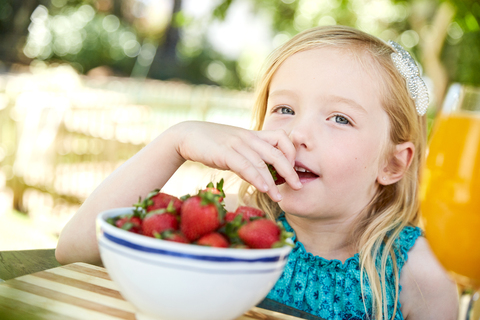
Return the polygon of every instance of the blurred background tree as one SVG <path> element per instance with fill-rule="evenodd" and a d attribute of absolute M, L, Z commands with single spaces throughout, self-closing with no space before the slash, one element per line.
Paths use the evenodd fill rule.
<path fill-rule="evenodd" d="M 68 62 L 81 73 L 98 73 L 167 80 L 173 79 L 195 84 L 215 84 L 229 88 L 242 89 L 250 88 L 263 61 L 270 51 L 302 30 L 318 25 L 341 24 L 355 27 L 385 39 L 393 39 L 409 49 L 421 63 L 433 89 L 433 104 L 438 107 L 441 103 L 448 84 L 455 81 L 480 86 L 480 44 L 480 3 L 476 0 L 223 0 L 14 0 L 0 0 L 0 60 L 5 71 L 13 64 L 28 64 L 33 60 L 41 60 L 48 63 Z M 248 38 L 257 37 L 256 42 L 248 43 Z M 233 46 L 234 50 L 225 48 L 222 43 Z"/>

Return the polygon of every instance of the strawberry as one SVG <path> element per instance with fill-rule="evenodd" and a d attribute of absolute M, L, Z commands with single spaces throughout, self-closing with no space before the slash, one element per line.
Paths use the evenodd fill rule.
<path fill-rule="evenodd" d="M 177 231 L 167 230 L 160 235 L 160 234 L 155 234 L 155 237 L 161 239 L 168 241 L 170 241 L 180 243 L 185 243 L 187 244 L 191 242 L 179 231 Z"/>
<path fill-rule="evenodd" d="M 143 234 L 147 236 L 154 237 L 156 233 L 159 234 L 167 230 L 179 230 L 179 225 L 178 221 L 177 216 L 171 213 L 164 213 L 158 214 L 148 214 L 143 221 L 142 228 Z"/>
<path fill-rule="evenodd" d="M 235 218 L 238 215 L 242 216 L 242 220 L 246 222 L 250 221 L 252 219 L 250 218 L 259 217 L 266 217 L 265 213 L 261 210 L 253 207 L 245 206 L 241 206 L 237 208 L 235 212 L 227 212 L 225 216 L 225 222 L 232 222 Z"/>
<path fill-rule="evenodd" d="M 148 213 L 152 212 L 157 213 L 161 213 L 166 212 L 175 213 L 179 215 L 181 211 L 182 201 L 176 197 L 165 193 L 160 192 L 159 188 L 154 190 L 155 191 L 150 192 L 147 196 L 143 201 L 139 200 L 139 202 L 134 206 L 142 208 Z"/>
<path fill-rule="evenodd" d="M 215 195 L 219 195 L 218 200 L 220 202 L 222 202 L 225 196 L 225 194 L 223 188 L 224 180 L 222 179 L 217 183 L 215 187 L 211 181 L 208 185 L 207 185 L 205 189 L 202 190 L 202 192 L 210 192 Z"/>
<path fill-rule="evenodd" d="M 140 234 L 142 234 L 142 221 L 139 217 L 135 216 L 127 216 L 119 219 L 115 221 L 115 226 L 122 229 L 135 233 Z"/>
<path fill-rule="evenodd" d="M 240 206 L 233 212 L 226 212 L 223 201 L 225 196 L 223 189 L 223 178 L 215 187 L 212 182 L 194 196 L 188 194 L 179 199 L 171 195 L 161 192 L 157 189 L 150 193 L 144 200 L 140 198 L 133 213 L 107 219 L 109 223 L 120 228 L 148 236 L 169 241 L 216 247 L 245 248 L 270 248 L 287 245 L 292 245 L 290 241 L 286 240 L 294 234 L 285 231 L 283 225 L 266 219 L 264 212 L 257 208 L 246 206 Z"/>
<path fill-rule="evenodd" d="M 184 201 L 181 212 L 181 230 L 186 237 L 191 241 L 197 240 L 202 236 L 216 230 L 222 225 L 225 212 L 225 210 L 218 200 L 218 196 L 210 192 L 205 192 L 201 191 L 195 196 L 191 197 Z"/>
<path fill-rule="evenodd" d="M 283 177 L 279 175 L 274 167 L 270 164 L 267 164 L 268 168 L 273 178 L 276 185 L 280 185 L 286 182 L 286 181 Z"/>
<path fill-rule="evenodd" d="M 234 212 L 228 212 L 225 219 L 226 221 L 224 226 L 222 226 L 222 232 L 227 236 L 230 243 L 231 247 L 244 245 L 243 241 L 239 238 L 238 231 L 242 226 L 246 224 L 246 222 L 243 217 L 242 214 L 238 214 Z"/>
<path fill-rule="evenodd" d="M 212 232 L 201 237 L 197 240 L 196 244 L 199 245 L 215 247 L 224 248 L 228 248 L 229 244 L 228 240 L 221 234 L 217 232 Z"/>
<path fill-rule="evenodd" d="M 234 220 L 234 219 L 237 215 L 237 213 L 235 212 L 227 212 L 225 216 L 225 222 L 230 222 Z"/>
<path fill-rule="evenodd" d="M 252 248 L 261 249 L 268 248 L 272 248 L 274 244 L 280 240 L 281 230 L 278 225 L 274 222 L 268 219 L 257 219 L 248 223 L 241 227 L 238 231 L 238 235 L 243 242 L 247 245 Z"/>
<path fill-rule="evenodd" d="M 241 214 L 243 218 L 244 221 L 251 221 L 249 220 L 253 217 L 265 217 L 265 213 L 261 210 L 253 207 L 247 206 L 241 206 L 236 209 L 235 214 Z"/>

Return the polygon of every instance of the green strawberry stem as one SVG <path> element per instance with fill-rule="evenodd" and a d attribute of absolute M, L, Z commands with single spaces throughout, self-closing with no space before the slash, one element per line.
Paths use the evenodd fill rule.
<path fill-rule="evenodd" d="M 134 225 L 130 222 L 128 222 L 124 223 L 121 227 L 121 229 L 126 230 L 130 230 L 133 226 Z"/>
<path fill-rule="evenodd" d="M 274 181 L 277 181 L 278 177 L 277 178 L 277 173 L 275 169 L 271 164 L 267 164 L 267 166 L 271 174 Z"/>
<path fill-rule="evenodd" d="M 187 194 L 180 197 L 181 202 L 182 201 L 184 201 L 191 197 L 191 195 L 189 194 Z"/>
<path fill-rule="evenodd" d="M 223 202 L 224 201 L 220 202 L 221 195 L 219 194 L 215 194 L 211 192 L 207 191 L 207 192 L 200 191 L 197 196 L 200 196 L 201 200 L 200 204 L 201 206 L 205 206 L 209 204 L 214 204 L 217 209 L 220 222 L 221 221 L 223 221 L 227 211 L 224 207 Z"/>
<path fill-rule="evenodd" d="M 224 232 L 227 236 L 229 239 L 232 246 L 235 245 L 244 245 L 243 241 L 241 239 L 238 234 L 238 230 L 247 222 L 243 221 L 242 215 L 238 215 L 231 221 L 226 223 Z"/>

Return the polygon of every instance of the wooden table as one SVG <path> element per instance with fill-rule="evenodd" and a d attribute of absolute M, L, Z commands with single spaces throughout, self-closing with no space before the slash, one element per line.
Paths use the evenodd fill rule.
<path fill-rule="evenodd" d="M 17 277 L 6 281 L 0 284 L 0 319 L 46 319 L 50 320 L 93 319 L 100 320 L 135 319 L 135 309 L 132 304 L 125 300 L 119 292 L 116 284 L 112 281 L 104 268 L 83 263 L 75 263 Z M 300 318 L 256 307 L 252 309 L 236 320 L 299 320 Z"/>
<path fill-rule="evenodd" d="M 0 279 L 7 280 L 15 278 L 20 276 L 37 272 L 60 266 L 55 257 L 55 249 L 43 249 L 39 250 L 31 250 L 9 251 L 0 251 Z"/>

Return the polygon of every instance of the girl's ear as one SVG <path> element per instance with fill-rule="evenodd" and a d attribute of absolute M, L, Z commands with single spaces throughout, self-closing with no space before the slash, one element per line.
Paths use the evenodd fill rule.
<path fill-rule="evenodd" d="M 394 153 L 379 173 L 377 180 L 378 183 L 384 185 L 389 185 L 394 183 L 400 180 L 409 167 L 413 159 L 415 151 L 415 147 L 413 143 L 409 142 L 404 142 L 404 143 L 396 145 Z"/>

